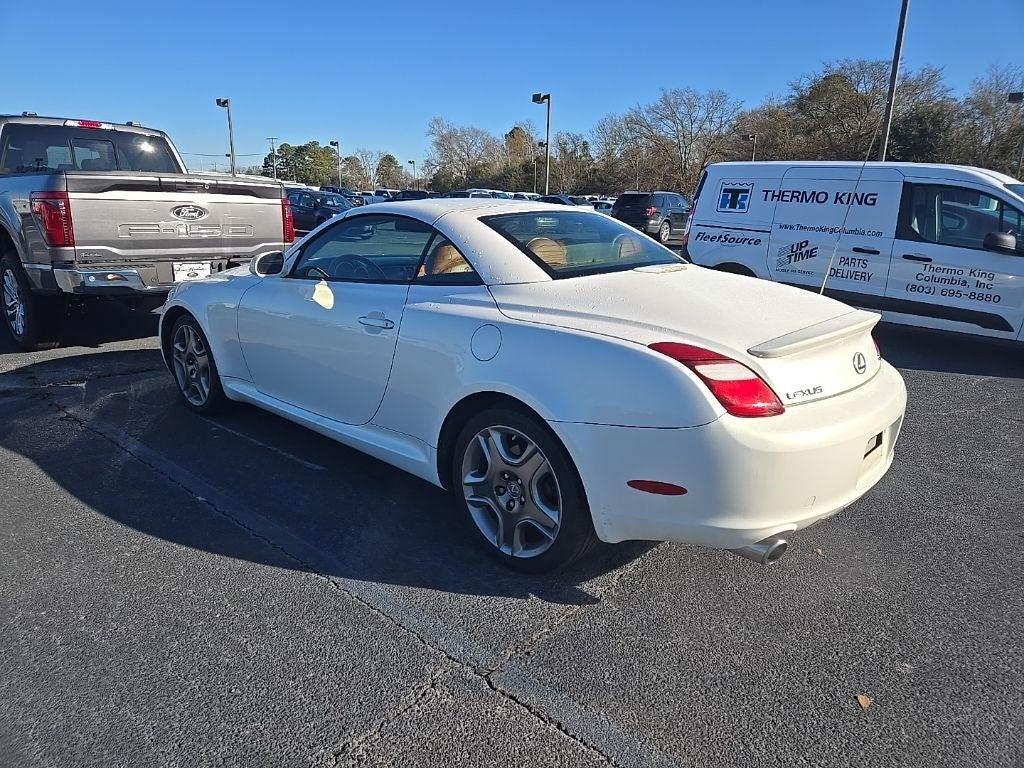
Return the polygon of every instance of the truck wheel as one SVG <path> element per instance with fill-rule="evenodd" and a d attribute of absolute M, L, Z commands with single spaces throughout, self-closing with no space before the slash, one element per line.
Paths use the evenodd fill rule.
<path fill-rule="evenodd" d="M 672 230 L 671 222 L 665 219 L 662 223 L 659 229 L 659 241 L 663 244 L 667 244 L 671 238 Z"/>
<path fill-rule="evenodd" d="M 62 295 L 52 296 L 33 293 L 21 267 L 13 255 L 5 253 L 0 260 L 0 284 L 2 288 L 3 315 L 9 332 L 16 343 L 26 350 L 31 351 L 53 348 L 59 344 L 67 303 Z"/>
<path fill-rule="evenodd" d="M 193 411 L 206 415 L 211 415 L 224 409 L 229 402 L 223 390 L 213 355 L 206 337 L 196 320 L 191 315 L 184 315 L 175 322 L 171 332 L 171 355 L 172 371 L 180 392 L 187 406 Z"/>

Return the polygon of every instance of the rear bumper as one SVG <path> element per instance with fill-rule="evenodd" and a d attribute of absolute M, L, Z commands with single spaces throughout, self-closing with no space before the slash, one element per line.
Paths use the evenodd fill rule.
<path fill-rule="evenodd" d="M 128 268 L 119 266 L 109 267 L 99 267 L 53 268 L 52 273 L 55 284 L 60 291 L 67 294 L 109 296 L 149 294 L 166 294 L 175 284 L 173 280 L 173 266 L 171 262 L 159 262 Z M 212 272 L 216 273 L 246 262 L 235 260 L 219 260 L 212 262 Z"/>
<path fill-rule="evenodd" d="M 648 234 L 653 234 L 658 232 L 662 220 L 661 218 L 649 219 L 645 217 L 640 218 L 618 219 L 624 223 Z"/>
<path fill-rule="evenodd" d="M 561 423 L 550 424 L 573 455 L 583 480 L 598 536 L 607 543 L 633 539 L 668 540 L 732 549 L 798 530 L 844 509 L 866 493 L 885 473 L 891 464 L 906 405 L 906 390 L 899 373 L 885 362 L 873 380 L 856 390 L 830 399 L 791 408 L 781 415 L 763 419 L 746 419 L 724 416 L 709 424 L 687 429 L 649 429 Z M 625 483 L 636 478 L 679 484 L 688 490 L 684 496 L 660 496 L 634 490 Z M 880 435 L 880 444 L 865 456 L 870 441 Z"/>

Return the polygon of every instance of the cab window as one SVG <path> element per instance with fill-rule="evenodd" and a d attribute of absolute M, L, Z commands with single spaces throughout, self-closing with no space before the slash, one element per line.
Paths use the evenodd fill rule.
<path fill-rule="evenodd" d="M 399 216 L 381 215 L 363 215 L 344 219 L 324 230 L 303 248 L 290 276 L 294 278 L 377 283 L 408 283 L 416 274 L 433 231 L 430 226 L 417 220 Z"/>
<path fill-rule="evenodd" d="M 1024 254 L 1024 237 L 1021 230 L 1024 219 L 1020 211 L 998 199 L 979 191 L 962 187 L 910 184 L 909 198 L 904 202 L 900 225 L 900 238 L 965 248 L 982 249 L 985 236 L 993 232 L 1015 234 L 1018 239 L 1017 251 Z"/>

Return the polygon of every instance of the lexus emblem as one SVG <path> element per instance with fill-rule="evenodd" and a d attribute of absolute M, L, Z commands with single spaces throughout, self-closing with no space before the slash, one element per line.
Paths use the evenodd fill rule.
<path fill-rule="evenodd" d="M 197 221 L 203 219 L 208 215 L 208 211 L 200 206 L 192 205 L 182 205 L 172 208 L 171 213 L 175 218 L 186 221 Z"/>
<path fill-rule="evenodd" d="M 864 374 L 867 369 L 867 363 L 864 354 L 859 352 L 853 356 L 853 368 L 857 374 Z"/>

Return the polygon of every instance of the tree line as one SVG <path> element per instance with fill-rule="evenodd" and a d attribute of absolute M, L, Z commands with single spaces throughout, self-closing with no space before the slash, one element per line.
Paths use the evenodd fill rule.
<path fill-rule="evenodd" d="M 720 89 L 664 88 L 656 101 L 601 118 L 588 133 L 558 132 L 551 139 L 551 189 L 565 194 L 614 193 L 627 189 L 667 189 L 692 193 L 704 167 L 713 162 L 750 159 L 756 135 L 756 157 L 760 160 L 861 160 L 876 157 L 888 86 L 889 62 L 851 59 L 825 63 L 820 70 L 791 82 L 785 93 L 749 109 Z M 966 93 L 957 97 L 945 83 L 940 68 L 927 67 L 901 73 L 888 150 L 888 160 L 974 165 L 1015 175 L 1024 138 L 1024 105 L 1007 103 L 1007 94 L 1024 90 L 1024 67 L 993 68 L 973 81 Z M 438 191 L 470 187 L 544 191 L 544 137 L 530 121 L 519 122 L 502 135 L 434 117 L 426 127 L 431 149 L 416 181 L 393 154 L 362 149 L 342 158 L 340 184 L 353 188 L 425 186 Z M 278 176 L 318 185 L 340 182 L 336 149 L 313 141 L 297 146 L 282 144 L 277 151 Z M 268 154 L 259 173 L 271 176 L 274 157 Z"/>

